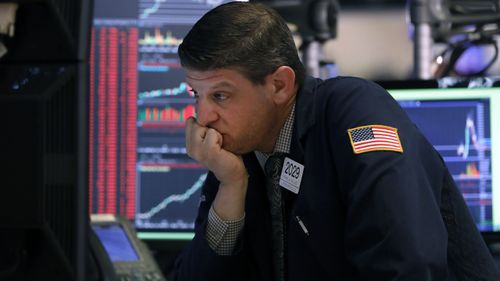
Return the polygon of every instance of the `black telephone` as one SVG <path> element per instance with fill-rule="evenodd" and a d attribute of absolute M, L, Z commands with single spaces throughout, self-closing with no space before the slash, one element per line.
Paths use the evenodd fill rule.
<path fill-rule="evenodd" d="M 91 215 L 91 234 L 89 235 L 93 258 L 95 261 L 100 276 L 99 280 L 106 281 L 166 281 L 163 275 L 146 245 L 138 239 L 135 231 L 128 220 L 119 216 L 97 214 L 99 215 Z"/>

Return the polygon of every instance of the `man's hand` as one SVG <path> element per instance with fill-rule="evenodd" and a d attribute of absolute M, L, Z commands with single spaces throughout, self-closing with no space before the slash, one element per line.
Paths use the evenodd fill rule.
<path fill-rule="evenodd" d="M 186 121 L 186 142 L 187 154 L 192 158 L 196 160 L 212 172 L 220 182 L 219 190 L 213 203 L 214 209 L 221 219 L 226 220 L 237 220 L 244 216 L 244 205 L 248 180 L 248 176 L 241 156 L 233 153 L 222 148 L 223 138 L 219 132 L 212 128 L 205 127 L 198 124 L 195 119 L 191 117 Z"/>

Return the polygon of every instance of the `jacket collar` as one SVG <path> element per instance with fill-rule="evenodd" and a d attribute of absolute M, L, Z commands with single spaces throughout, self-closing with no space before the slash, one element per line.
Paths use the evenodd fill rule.
<path fill-rule="evenodd" d="M 298 92 L 296 97 L 295 116 L 294 125 L 290 150 L 290 155 L 295 161 L 302 162 L 304 153 L 303 147 L 304 145 L 304 137 L 308 131 L 315 123 L 315 103 L 314 101 L 316 97 L 315 90 L 322 80 L 307 76 L 304 82 L 304 84 Z"/>

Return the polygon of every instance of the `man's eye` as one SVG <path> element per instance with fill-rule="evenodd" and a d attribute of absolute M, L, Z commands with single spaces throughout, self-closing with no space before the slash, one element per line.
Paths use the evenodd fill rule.
<path fill-rule="evenodd" d="M 213 97 L 216 101 L 223 101 L 227 99 L 229 97 L 226 94 L 222 93 L 215 93 L 214 92 Z"/>

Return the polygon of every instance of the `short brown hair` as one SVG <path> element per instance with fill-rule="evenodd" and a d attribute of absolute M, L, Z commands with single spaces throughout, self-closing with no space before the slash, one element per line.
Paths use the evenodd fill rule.
<path fill-rule="evenodd" d="M 243 2 L 231 2 L 214 8 L 204 15 L 193 27 L 184 39 L 179 48 L 178 52 L 182 66 L 191 69 L 202 71 L 225 68 L 233 68 L 239 71 L 252 82 L 262 84 L 266 76 L 281 66 L 290 66 L 295 72 L 297 85 L 302 86 L 306 70 L 301 62 L 291 33 L 285 21 L 277 12 L 262 4 Z"/>

